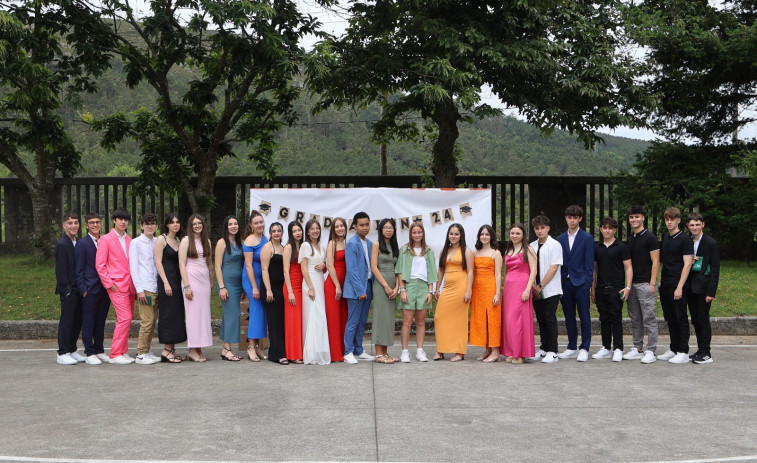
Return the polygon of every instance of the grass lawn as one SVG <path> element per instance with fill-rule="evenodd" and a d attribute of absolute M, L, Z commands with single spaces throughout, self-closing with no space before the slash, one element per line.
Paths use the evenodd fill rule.
<path fill-rule="evenodd" d="M 60 305 L 58 296 L 54 294 L 55 286 L 54 266 L 52 261 L 44 261 L 28 256 L 1 256 L 0 261 L 0 320 L 56 320 L 59 316 Z M 722 265 L 718 295 L 712 306 L 711 313 L 712 317 L 757 316 L 757 304 L 754 299 L 757 294 L 757 265 L 747 266 L 743 262 L 725 261 Z M 221 318 L 220 300 L 214 295 L 211 300 L 212 318 Z M 597 317 L 596 307 L 592 306 L 592 316 Z M 562 317 L 562 310 L 558 308 L 558 317 Z M 662 315 L 658 302 L 658 316 Z M 110 319 L 114 317 L 112 309 L 109 314 Z M 135 310 L 135 318 L 139 317 Z"/>

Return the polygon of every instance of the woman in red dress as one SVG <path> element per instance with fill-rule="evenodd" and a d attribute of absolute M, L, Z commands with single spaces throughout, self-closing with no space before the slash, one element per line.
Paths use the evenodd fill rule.
<path fill-rule="evenodd" d="M 331 354 L 331 362 L 343 362 L 344 350 L 344 336 L 348 313 L 346 299 L 342 297 L 342 287 L 344 283 L 346 272 L 345 254 L 347 227 L 345 219 L 338 217 L 333 219 L 330 229 L 329 241 L 326 250 L 327 266 L 329 275 L 324 288 L 330 350 Z"/>
<path fill-rule="evenodd" d="M 288 224 L 288 242 L 283 251 L 283 258 L 285 285 L 284 289 L 288 296 L 288 305 L 285 305 L 285 345 L 286 357 L 291 363 L 303 364 L 303 340 L 302 317 L 302 285 L 303 277 L 298 258 L 299 250 L 303 240 L 303 229 L 300 223 L 293 221 Z"/>

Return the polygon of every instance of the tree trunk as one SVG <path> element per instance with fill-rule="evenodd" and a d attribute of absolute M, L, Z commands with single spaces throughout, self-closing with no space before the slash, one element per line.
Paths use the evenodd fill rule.
<path fill-rule="evenodd" d="M 380 175 L 384 176 L 388 175 L 387 160 L 387 143 L 382 143 L 380 147 Z"/>
<path fill-rule="evenodd" d="M 448 101 L 443 103 L 438 104 L 432 117 L 438 128 L 438 136 L 432 148 L 432 173 L 434 174 L 435 186 L 441 188 L 451 188 L 455 187 L 455 179 L 458 172 L 455 146 L 459 133 L 457 125 L 460 115 L 456 107 L 452 101 Z"/>
<path fill-rule="evenodd" d="M 61 228 L 53 226 L 52 219 L 60 225 L 60 218 L 52 218 L 50 212 L 52 195 L 54 188 L 54 184 L 47 184 L 33 185 L 27 184 L 32 202 L 34 229 L 34 234 L 33 241 L 35 254 L 40 254 L 44 257 L 48 257 L 52 255 L 52 251 L 56 236 L 61 232 Z"/>

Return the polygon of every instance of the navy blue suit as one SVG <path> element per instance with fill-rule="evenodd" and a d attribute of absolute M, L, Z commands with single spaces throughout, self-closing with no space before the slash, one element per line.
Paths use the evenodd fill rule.
<path fill-rule="evenodd" d="M 78 241 L 75 251 L 76 278 L 78 287 L 82 296 L 83 314 L 81 332 L 86 356 L 104 353 L 104 329 L 110 303 L 107 291 L 103 287 L 95 266 L 97 248 L 91 236 L 88 234 Z"/>
<path fill-rule="evenodd" d="M 56 243 L 54 250 L 56 281 L 56 294 L 60 295 L 61 311 L 58 329 L 58 355 L 63 355 L 74 352 L 78 349 L 76 345 L 82 325 L 82 309 L 80 296 L 75 275 L 75 246 L 73 241 L 65 234 Z"/>
<path fill-rule="evenodd" d="M 563 264 L 561 268 L 561 280 L 563 292 L 561 302 L 565 317 L 566 328 L 568 335 L 568 344 L 567 349 L 576 350 L 577 340 L 576 309 L 577 307 L 581 325 L 581 343 L 578 348 L 588 350 L 591 342 L 590 291 L 593 277 L 594 257 L 594 248 L 595 244 L 592 236 L 579 227 L 571 250 L 569 243 L 568 231 L 556 237 L 563 249 Z"/>
<path fill-rule="evenodd" d="M 347 241 L 345 252 L 346 275 L 344 284 L 342 297 L 347 298 L 348 312 L 348 317 L 345 329 L 344 341 L 345 347 L 345 355 L 352 353 L 357 356 L 363 353 L 362 341 L 372 299 L 372 273 L 370 269 L 372 242 L 366 238 L 368 253 L 368 261 L 366 262 L 365 252 L 360 237 L 356 234 Z M 359 299 L 363 294 L 367 295 L 366 299 Z"/>

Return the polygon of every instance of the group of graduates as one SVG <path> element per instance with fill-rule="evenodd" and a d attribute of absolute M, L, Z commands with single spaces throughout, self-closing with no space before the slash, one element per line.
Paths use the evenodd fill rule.
<path fill-rule="evenodd" d="M 711 363 L 709 310 L 718 286 L 719 262 L 717 243 L 703 232 L 704 218 L 696 212 L 687 216 L 688 235 L 680 230 L 681 212 L 673 206 L 664 213 L 668 233 L 661 240 L 644 228 L 645 212 L 639 205 L 628 209 L 628 219 L 633 231 L 625 244 L 615 237 L 619 225 L 613 217 L 600 220 L 600 242 L 579 227 L 584 215 L 580 206 L 569 206 L 564 213 L 568 231 L 552 239 L 549 219 L 541 214 L 530 221 L 537 240 L 525 243 L 527 232 L 523 224 L 512 224 L 508 242 L 500 249 L 493 227 L 485 225 L 478 230 L 474 250 L 467 247 L 463 225 L 451 224 L 438 260 L 426 242 L 423 224 L 415 221 L 408 230 L 408 244 L 398 247 L 396 222 L 388 217 L 378 222 L 376 243 L 367 238 L 371 224 L 368 214 L 359 211 L 353 218 L 354 235 L 348 239 L 347 220 L 338 217 L 332 221 L 325 250 L 321 246 L 321 226 L 316 218 L 304 224 L 289 222 L 286 243 L 282 223 L 271 223 L 266 237 L 264 216 L 252 210 L 245 231 L 234 215 L 224 219 L 222 237 L 212 249 L 204 219 L 196 214 L 188 219 L 184 237 L 176 214 L 167 214 L 160 235 L 155 214 L 141 216 L 141 234 L 133 240 L 125 233 L 131 218 L 127 209 L 114 210 L 112 230 L 100 237 L 101 219 L 95 212 L 85 215 L 86 236 L 77 239 L 80 218 L 72 212 L 63 216 L 63 235 L 55 246 L 57 290 L 61 300 L 57 363 L 64 364 L 137 364 L 206 362 L 202 349 L 213 344 L 210 311 L 213 280 L 223 309 L 220 332 L 222 360 L 236 362 L 245 358 L 231 350 L 244 334 L 249 341 L 245 357 L 254 362 L 325 364 L 342 361 L 353 365 L 362 360 L 385 364 L 410 362 L 409 342 L 413 321 L 416 326 L 416 361 L 429 361 L 424 349 L 426 314 L 436 299 L 435 324 L 436 350 L 433 360 L 464 361 L 469 343 L 486 349 L 477 359 L 486 363 L 504 361 L 517 364 L 533 360 L 551 364 L 561 359 L 588 360 L 591 340 L 590 300 L 596 304 L 600 316 L 602 348 L 590 357 L 598 359 Z M 658 292 L 671 339 L 669 351 L 657 356 L 656 299 Z M 128 356 L 128 341 L 135 301 L 139 311 L 140 327 L 136 359 Z M 633 348 L 623 354 L 622 307 L 626 301 L 633 328 Z M 568 348 L 558 354 L 556 311 L 562 304 L 568 336 Z M 111 303 L 117 317 L 109 356 L 103 346 L 105 321 Z M 394 345 L 396 308 L 402 309 L 401 352 L 396 358 L 387 349 Z M 363 350 L 363 337 L 371 306 L 373 316 L 371 330 L 375 356 Z M 696 331 L 698 351 L 689 357 L 688 308 Z M 240 326 L 240 303 L 249 299 L 248 326 Z M 156 325 L 163 350 L 158 357 L 150 351 Z M 534 314 L 539 325 L 540 346 L 534 346 Z M 186 342 L 189 350 L 184 358 L 177 353 L 175 345 Z M 76 351 L 80 333 L 84 346 L 84 356 Z M 270 340 L 267 353 L 260 347 L 262 338 Z M 579 344 L 576 312 L 582 337 Z"/>

